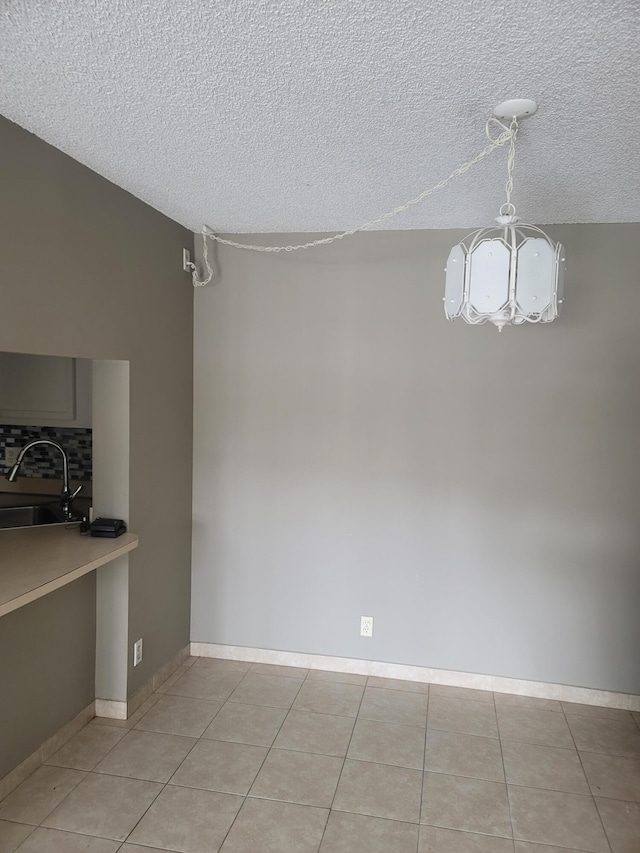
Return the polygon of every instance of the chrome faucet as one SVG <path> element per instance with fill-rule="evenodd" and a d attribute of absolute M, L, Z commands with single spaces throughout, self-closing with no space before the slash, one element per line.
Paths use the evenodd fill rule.
<path fill-rule="evenodd" d="M 70 488 L 69 479 L 69 472 L 68 457 L 66 452 L 61 445 L 56 442 L 49 439 L 37 439 L 27 443 L 21 450 L 15 463 L 5 478 L 10 482 L 15 482 L 16 479 L 26 453 L 33 447 L 41 445 L 51 446 L 60 452 L 63 462 L 63 484 L 61 494 L 61 506 L 63 515 L 66 521 L 71 521 L 80 520 L 81 517 L 76 515 L 71 508 L 72 501 L 82 489 L 82 484 L 72 493 Z"/>

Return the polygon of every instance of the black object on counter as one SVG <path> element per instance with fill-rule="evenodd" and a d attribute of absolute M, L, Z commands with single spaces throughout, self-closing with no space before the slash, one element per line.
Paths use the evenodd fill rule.
<path fill-rule="evenodd" d="M 90 535 L 94 537 L 115 538 L 125 533 L 127 529 L 123 520 L 119 519 L 105 518 L 99 517 L 94 520 L 90 526 Z"/>

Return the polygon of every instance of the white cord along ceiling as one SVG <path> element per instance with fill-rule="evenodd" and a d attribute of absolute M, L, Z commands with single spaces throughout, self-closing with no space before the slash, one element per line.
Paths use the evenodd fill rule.
<path fill-rule="evenodd" d="M 1 113 L 196 232 L 206 223 L 220 233 L 327 232 L 352 228 L 422 192 L 485 147 L 484 124 L 496 102 L 515 96 L 536 98 L 541 110 L 520 133 L 513 201 L 537 223 L 640 221 L 640 149 L 638 145 L 640 4 L 626 0 L 530 0 L 521 2 L 469 0 L 223 0 L 214 3 L 197 0 L 7 0 L 0 6 Z M 474 227 L 490 222 L 501 199 L 506 152 L 499 151 L 427 201 L 376 227 L 396 229 Z"/>

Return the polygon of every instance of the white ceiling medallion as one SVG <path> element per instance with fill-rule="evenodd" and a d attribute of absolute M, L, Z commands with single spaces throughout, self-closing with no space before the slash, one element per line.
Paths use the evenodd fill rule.
<path fill-rule="evenodd" d="M 564 271 L 564 250 L 561 244 L 555 244 L 540 228 L 520 222 L 510 198 L 513 186 L 513 170 L 518 121 L 535 114 L 538 108 L 534 100 L 514 99 L 503 102 L 494 109 L 495 119 L 510 122 L 511 136 L 507 166 L 506 202 L 501 207 L 496 219 L 497 225 L 474 232 L 452 249 L 447 262 L 444 303 L 446 316 L 450 321 L 460 317 L 469 324 L 493 323 L 501 332 L 505 325 L 550 322 L 558 317 L 563 301 Z"/>

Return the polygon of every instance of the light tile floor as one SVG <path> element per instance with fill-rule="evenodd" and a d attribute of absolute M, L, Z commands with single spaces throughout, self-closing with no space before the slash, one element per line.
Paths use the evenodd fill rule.
<path fill-rule="evenodd" d="M 640 853 L 640 714 L 473 690 L 335 673 L 202 658 L 189 660 L 126 722 L 96 718 L 0 804 L 0 853 L 96 853 L 172 851 L 183 853 L 486 853 Z"/>

